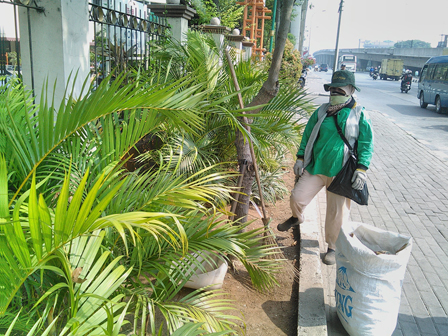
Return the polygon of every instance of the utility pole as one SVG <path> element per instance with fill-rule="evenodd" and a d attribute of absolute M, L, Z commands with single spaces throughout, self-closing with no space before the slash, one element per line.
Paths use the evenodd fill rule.
<path fill-rule="evenodd" d="M 311 25 L 309 28 L 308 43 L 308 57 L 312 56 L 310 54 L 310 50 L 311 34 L 311 27 L 312 29 Z"/>
<path fill-rule="evenodd" d="M 272 53 L 273 45 L 273 41 L 275 33 L 275 28 L 276 14 L 277 4 L 277 0 L 274 0 L 273 10 L 272 15 L 272 21 L 271 30 L 270 41 L 269 52 Z"/>
<path fill-rule="evenodd" d="M 301 12 L 300 32 L 299 43 L 299 51 L 302 56 L 303 54 L 303 45 L 305 29 L 305 24 L 308 6 L 308 0 L 304 0 L 302 3 Z"/>
<path fill-rule="evenodd" d="M 338 67 L 338 51 L 339 37 L 341 20 L 343 4 L 344 0 L 342 0 L 340 1 L 339 10 L 339 16 L 337 32 L 336 44 L 335 51 L 335 56 L 334 63 L 333 72 L 337 71 Z"/>

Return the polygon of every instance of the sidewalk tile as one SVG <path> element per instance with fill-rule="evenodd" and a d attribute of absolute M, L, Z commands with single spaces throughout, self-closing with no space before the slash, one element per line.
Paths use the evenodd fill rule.
<path fill-rule="evenodd" d="M 401 330 L 403 336 L 413 336 L 420 335 L 420 332 L 416 323 L 404 322 L 399 322 Z"/>
<path fill-rule="evenodd" d="M 440 303 L 443 307 L 446 312 L 448 312 L 448 291 L 446 287 L 438 286 L 434 286 L 433 288 L 434 292 L 438 299 Z"/>
<path fill-rule="evenodd" d="M 403 334 L 401 330 L 401 329 L 396 328 L 393 333 L 392 336 L 403 336 Z"/>
<path fill-rule="evenodd" d="M 418 326 L 420 330 L 423 335 L 437 335 L 438 333 L 433 321 L 432 318 L 417 318 L 416 321 Z"/>
<path fill-rule="evenodd" d="M 447 318 L 447 316 L 443 308 L 438 299 L 432 291 L 427 291 L 429 292 L 425 292 L 422 296 L 424 302 L 429 311 L 429 312 L 433 318 Z"/>
<path fill-rule="evenodd" d="M 414 317 L 413 317 L 411 308 L 407 300 L 405 293 L 403 292 L 401 296 L 400 306 L 398 318 L 399 321 L 414 323 L 416 323 Z"/>
<path fill-rule="evenodd" d="M 436 322 L 435 326 L 439 333 L 439 335 L 448 335 L 448 324 L 440 324 Z"/>
<path fill-rule="evenodd" d="M 419 266 L 416 266 L 408 265 L 407 270 L 410 274 L 417 288 L 420 292 L 426 292 L 431 291 L 431 287 L 424 274 Z"/>

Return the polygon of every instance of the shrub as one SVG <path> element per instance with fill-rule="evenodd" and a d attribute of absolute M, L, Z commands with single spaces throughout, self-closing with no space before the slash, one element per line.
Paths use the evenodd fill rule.
<path fill-rule="evenodd" d="M 299 51 L 294 49 L 294 45 L 288 40 L 286 40 L 286 43 L 281 67 L 279 77 L 280 82 L 297 82 L 300 76 L 302 68 L 303 69 L 301 56 Z M 267 71 L 270 67 L 272 60 L 272 54 L 267 52 L 263 65 Z"/>

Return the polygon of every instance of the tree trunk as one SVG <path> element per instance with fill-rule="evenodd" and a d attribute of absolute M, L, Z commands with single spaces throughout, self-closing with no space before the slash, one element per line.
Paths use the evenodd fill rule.
<path fill-rule="evenodd" d="M 278 30 L 280 26 L 280 19 L 281 13 L 283 6 L 283 4 L 281 0 L 279 1 L 277 1 L 277 9 L 275 15 L 275 28 L 276 26 L 275 35 L 275 43 L 278 39 Z"/>
<path fill-rule="evenodd" d="M 280 21 L 272 62 L 267 80 L 253 100 L 248 106 L 255 106 L 265 104 L 277 95 L 279 88 L 278 78 L 283 55 L 287 37 L 289 31 L 291 16 L 294 0 L 283 0 L 281 8 Z M 248 163 L 247 168 L 242 184 L 242 191 L 245 195 L 240 195 L 238 203 L 235 212 L 235 220 L 237 219 L 242 223 L 246 222 L 248 213 L 250 196 L 255 175 L 254 171 L 252 158 L 250 152 L 250 148 L 247 139 L 245 140 L 241 132 L 237 131 L 235 142 L 239 165 L 245 160 Z M 261 108 L 246 113 L 258 113 Z M 249 117 L 247 122 L 252 123 Z"/>

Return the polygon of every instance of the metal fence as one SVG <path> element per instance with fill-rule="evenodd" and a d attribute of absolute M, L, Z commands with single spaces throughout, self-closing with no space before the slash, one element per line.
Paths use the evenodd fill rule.
<path fill-rule="evenodd" d="M 0 86 L 6 83 L 10 78 L 15 77 L 21 78 L 21 57 L 18 27 L 18 16 L 17 7 L 24 7 L 27 11 L 27 18 L 29 21 L 29 16 L 30 10 L 42 11 L 42 8 L 38 6 L 35 0 L 0 0 L 1 10 L 7 12 L 7 8 L 12 10 L 8 11 L 12 17 L 9 22 L 13 24 L 12 28 L 14 32 L 11 36 L 7 37 L 5 33 L 6 27 L 2 26 L 3 22 L 0 22 Z M 32 59 L 32 48 L 30 51 L 30 56 Z M 29 31 L 30 37 L 31 42 L 31 31 Z M 31 76 L 33 73 L 33 69 L 31 69 Z M 12 8 L 8 6 L 12 4 Z"/>
<path fill-rule="evenodd" d="M 9 58 L 10 58 L 12 53 L 11 48 L 11 41 L 3 35 L 1 31 L 0 32 L 0 86 L 4 84 L 9 77 L 13 75 L 13 66 L 9 64 L 10 62 Z"/>
<path fill-rule="evenodd" d="M 151 61 L 151 50 L 155 44 L 162 43 L 168 37 L 169 31 L 166 19 L 158 17 L 148 11 L 145 5 L 136 2 L 133 7 L 119 0 L 99 0 L 89 3 L 89 20 L 93 23 L 94 39 L 90 51 L 91 71 L 98 83 L 106 76 L 111 73 L 116 74 L 132 69 L 141 68 L 149 70 Z"/>
<path fill-rule="evenodd" d="M 120 0 L 90 0 L 89 5 L 89 19 L 93 33 L 93 40 L 90 47 L 90 63 L 91 73 L 97 83 L 112 72 L 115 74 L 135 68 L 149 69 L 151 60 L 151 50 L 154 45 L 165 41 L 169 34 L 169 29 L 165 18 L 160 18 L 149 12 L 146 6 L 139 2 L 132 2 Z M 31 10 L 43 11 L 43 8 L 38 6 L 35 0 L 0 0 L 0 4 L 5 8 L 6 4 L 12 5 L 10 24 L 15 24 L 9 30 L 13 29 L 14 33 L 6 37 L 4 31 L 3 22 L 0 22 L 0 86 L 13 77 L 21 77 L 21 58 L 18 28 L 18 17 L 17 6 L 24 7 L 27 11 L 27 19 L 31 20 L 29 14 Z M 33 50 L 30 43 L 30 58 L 32 89 L 34 90 Z M 29 29 L 30 41 L 32 33 Z"/>

